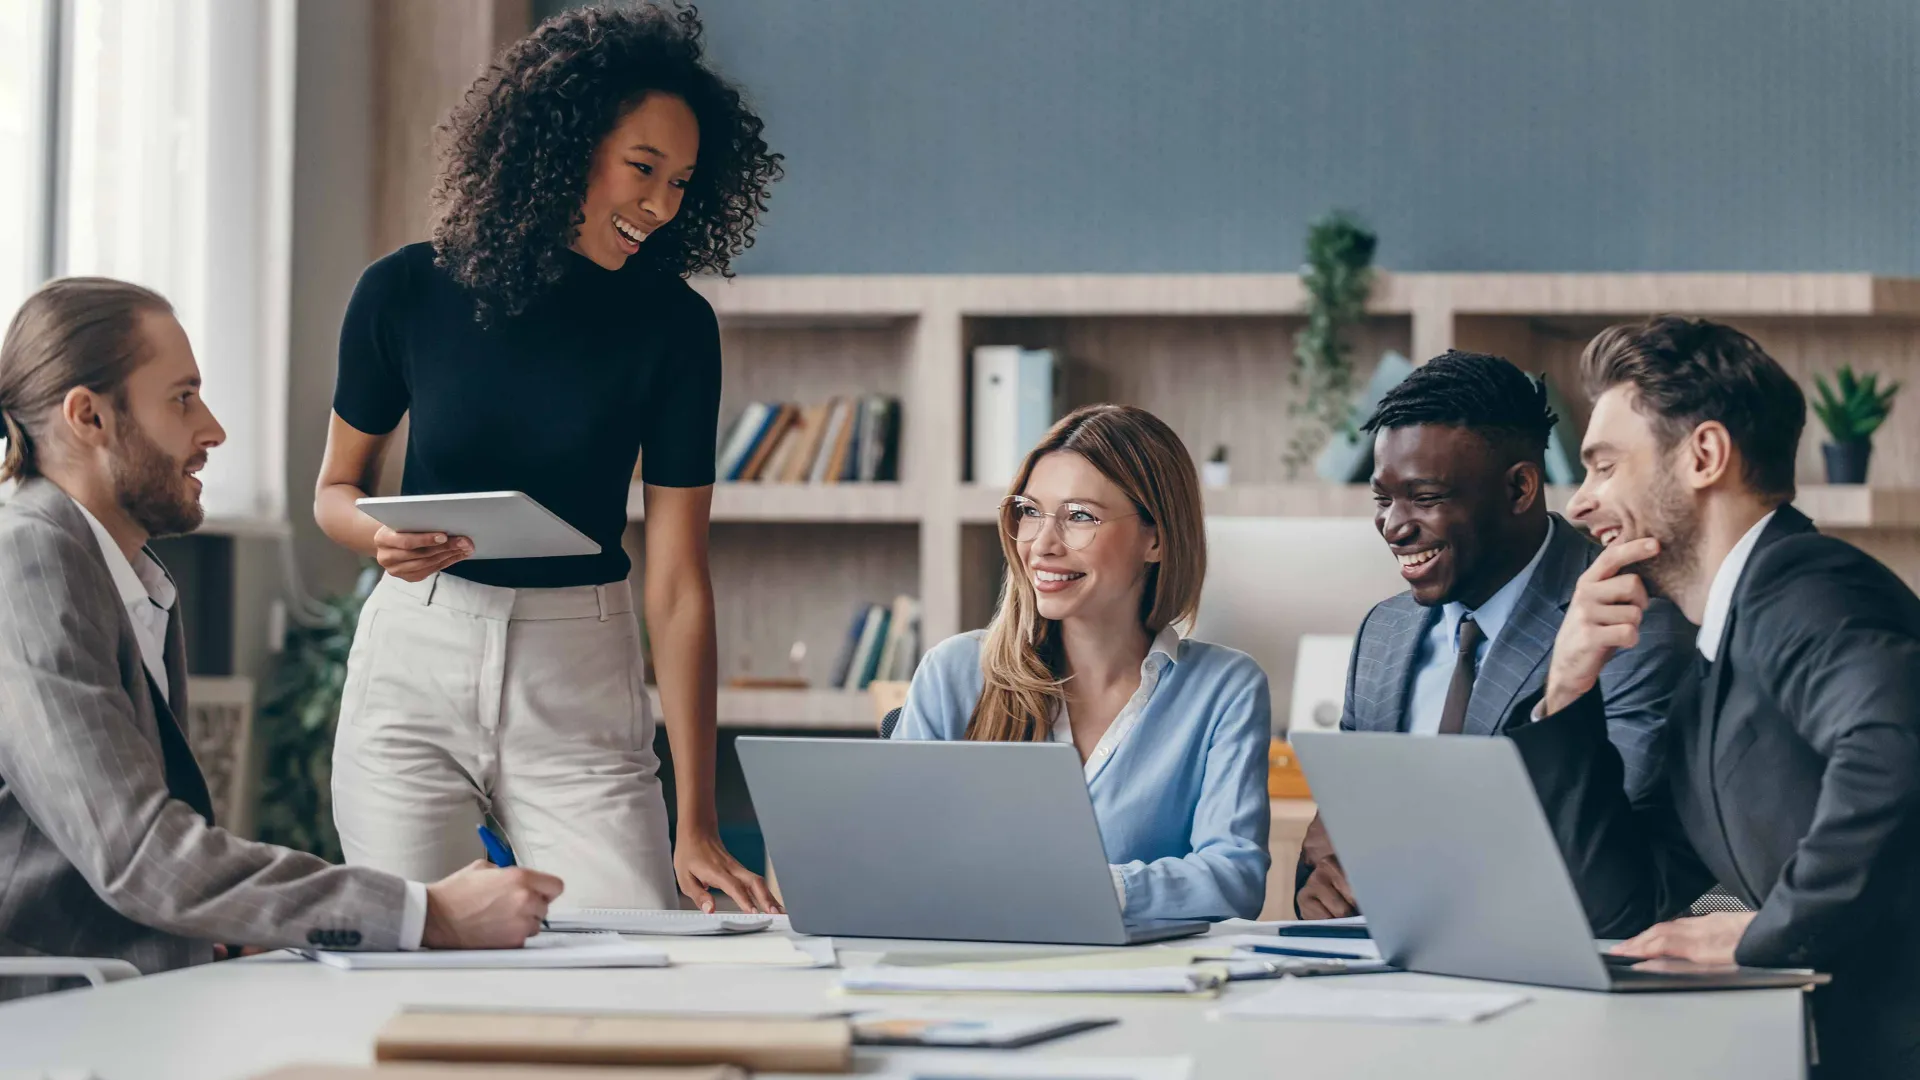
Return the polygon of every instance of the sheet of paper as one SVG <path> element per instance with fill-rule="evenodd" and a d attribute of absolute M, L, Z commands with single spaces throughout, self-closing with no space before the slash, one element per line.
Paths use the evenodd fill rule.
<path fill-rule="evenodd" d="M 560 931 L 608 931 L 626 934 L 680 936 L 697 936 L 757 933 L 769 929 L 773 922 L 772 916 L 731 913 L 708 914 L 696 911 L 604 908 L 575 908 L 550 911 L 547 922 L 550 929 Z"/>
<path fill-rule="evenodd" d="M 1276 937 L 1272 935 L 1248 934 L 1206 939 L 1211 943 L 1229 944 L 1238 951 L 1257 950 L 1291 950 L 1304 953 L 1321 953 L 1346 958 L 1369 960 L 1381 959 L 1378 947 L 1371 939 L 1302 937 Z M 1288 955 L 1283 952 L 1270 955 Z"/>
<path fill-rule="evenodd" d="M 330 966 L 346 970 L 435 969 L 541 969 L 631 967 L 665 967 L 670 962 L 666 954 L 653 947 L 629 943 L 615 934 L 561 934 L 543 933 L 530 938 L 522 949 L 476 950 L 432 950 L 381 952 L 301 950 L 302 954 Z"/>
<path fill-rule="evenodd" d="M 1220 973 L 1189 967 L 1160 967 L 1137 970 L 1070 970 L 1066 971 L 984 970 L 943 967 L 897 967 L 877 966 L 846 971 L 841 978 L 840 989 L 853 993 L 886 992 L 1074 993 L 1183 994 L 1215 991 L 1224 980 Z"/>
<path fill-rule="evenodd" d="M 1140 947 L 1003 959 L 968 959 L 933 965 L 953 969 L 989 971 L 1061 972 L 1074 971 L 1128 971 L 1161 968 L 1185 968 L 1197 961 L 1227 959 L 1233 954 L 1231 946 L 1210 944 L 1205 947 Z"/>
<path fill-rule="evenodd" d="M 1275 933 L 1282 929 L 1298 927 L 1309 928 L 1335 926 L 1366 927 L 1367 923 L 1364 914 L 1349 917 L 1321 920 L 1274 920 L 1264 921 L 1242 920 L 1228 920 L 1216 925 L 1214 933 L 1227 935 Z"/>
<path fill-rule="evenodd" d="M 1354 987 L 1340 982 L 1287 979 L 1259 993 L 1231 1000 L 1216 1011 L 1222 1018 L 1358 1021 L 1400 1023 L 1471 1023 L 1503 1013 L 1530 1000 L 1525 994 L 1501 991 L 1457 992 Z"/>
<path fill-rule="evenodd" d="M 626 937 L 627 942 L 666 954 L 674 965 L 733 965 L 807 967 L 823 966 L 814 955 L 797 947 L 794 940 L 783 935 L 751 934 L 742 936 L 648 937 Z"/>
<path fill-rule="evenodd" d="M 1013 1048 L 1013 1044 L 1037 1042 L 1116 1023 L 1112 1017 L 1037 1014 L 1032 1012 L 925 1010 L 889 1009 L 858 1012 L 851 1017 L 856 1044 L 907 1046 L 918 1048 L 959 1048 L 964 1047 Z"/>

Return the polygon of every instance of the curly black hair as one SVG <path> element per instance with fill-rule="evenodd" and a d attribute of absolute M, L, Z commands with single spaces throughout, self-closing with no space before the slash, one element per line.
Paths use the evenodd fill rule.
<path fill-rule="evenodd" d="M 651 3 L 617 7 L 584 7 L 554 15 L 504 52 L 472 86 L 438 132 L 443 141 L 443 167 L 433 193 L 436 215 L 432 239 L 437 263 L 476 295 L 476 317 L 486 322 L 494 312 L 516 315 L 562 276 L 565 252 L 580 225 L 593 153 L 623 115 L 653 91 L 677 95 L 689 104 L 699 126 L 698 164 L 675 219 L 649 237 L 637 259 L 676 276 L 711 271 L 731 276 L 730 261 L 750 246 L 771 185 L 782 176 L 781 155 L 771 153 L 761 136 L 764 124 L 734 87 L 703 62 L 702 24 L 693 6 L 661 7 Z"/>
<path fill-rule="evenodd" d="M 1547 404 L 1545 386 L 1502 357 L 1451 350 L 1421 366 L 1386 394 L 1361 429 L 1367 433 L 1426 424 L 1465 427 L 1512 449 L 1513 456 L 1535 461 L 1541 460 L 1558 417 Z"/>

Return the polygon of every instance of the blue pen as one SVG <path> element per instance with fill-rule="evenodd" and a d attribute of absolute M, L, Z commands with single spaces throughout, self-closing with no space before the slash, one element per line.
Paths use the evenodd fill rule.
<path fill-rule="evenodd" d="M 515 866 L 515 859 L 511 850 L 486 824 L 482 823 L 478 828 L 478 834 L 486 849 L 490 861 L 498 867 L 505 868 Z"/>

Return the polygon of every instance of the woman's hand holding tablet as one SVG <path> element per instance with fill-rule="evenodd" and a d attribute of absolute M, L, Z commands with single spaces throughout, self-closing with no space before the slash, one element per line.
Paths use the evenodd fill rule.
<path fill-rule="evenodd" d="M 470 556 L 474 548 L 469 538 L 441 533 L 403 533 L 383 524 L 375 534 L 375 559 L 383 571 L 404 581 L 418 582 Z"/>

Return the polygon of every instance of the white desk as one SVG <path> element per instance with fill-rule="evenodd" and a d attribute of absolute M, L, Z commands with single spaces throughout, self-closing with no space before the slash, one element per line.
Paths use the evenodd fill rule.
<path fill-rule="evenodd" d="M 1121 1024 L 1017 1053 L 1105 1057 L 1188 1056 L 1197 1080 L 1246 1077 L 1407 1077 L 1494 1080 L 1739 1077 L 1743 1080 L 1785 1080 L 1804 1076 L 1801 994 L 1785 990 L 1689 994 L 1607 995 L 1526 987 L 1534 1000 L 1507 1014 L 1470 1027 L 1209 1020 L 1214 1002 L 1097 999 L 837 997 L 831 991 L 838 973 L 830 970 L 694 966 L 651 970 L 488 972 L 348 972 L 277 956 L 225 963 L 0 1006 L 0 1067 L 89 1067 L 105 1080 L 238 1080 L 290 1062 L 368 1062 L 376 1029 L 406 1004 L 530 1005 L 667 1010 L 701 1008 L 827 1011 L 870 1006 L 1006 1007 L 1121 1017 Z M 842 965 L 870 965 L 886 947 L 922 952 L 938 946 L 840 939 Z M 1341 977 L 1353 984 L 1484 987 L 1490 984 L 1406 974 Z M 1258 993 L 1269 982 L 1234 983 L 1229 995 Z M 885 1062 L 885 1053 L 861 1051 L 862 1069 Z"/>

